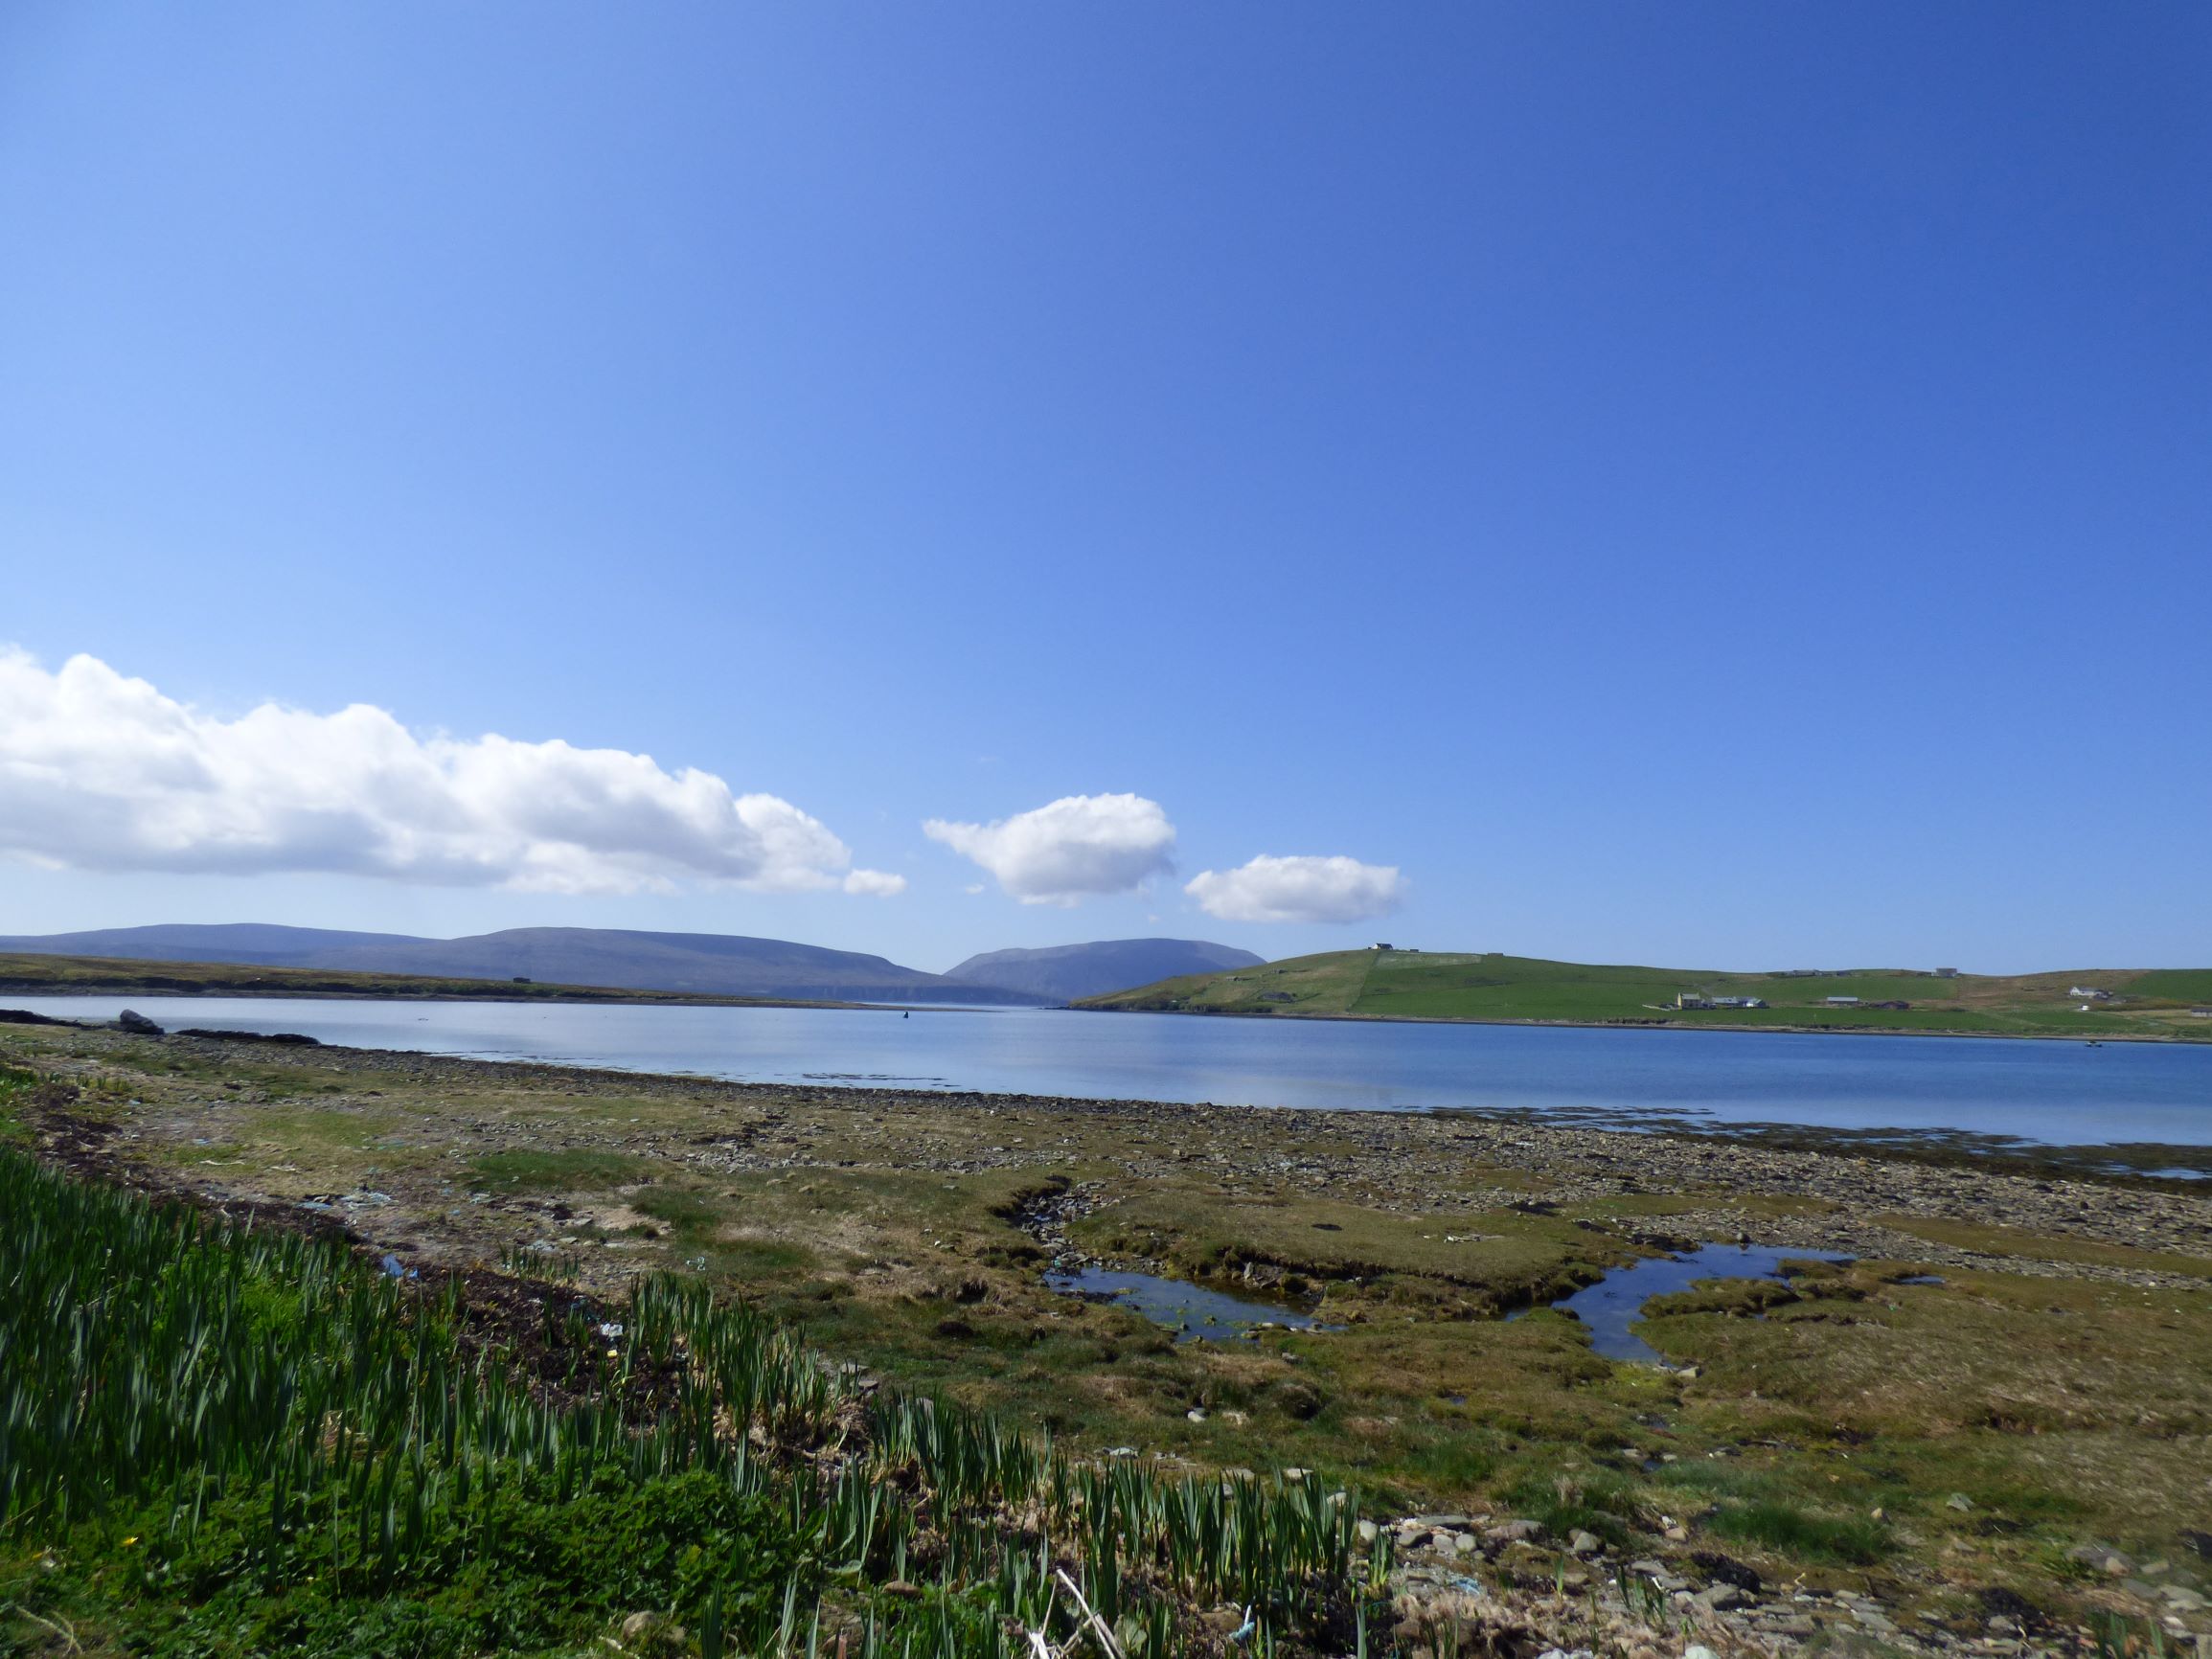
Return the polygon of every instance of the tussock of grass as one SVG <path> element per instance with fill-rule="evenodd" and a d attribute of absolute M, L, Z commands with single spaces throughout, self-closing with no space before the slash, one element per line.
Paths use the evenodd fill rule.
<path fill-rule="evenodd" d="M 473 1160 L 473 1178 L 492 1192 L 604 1192 L 645 1178 L 651 1169 L 643 1159 L 596 1149 L 525 1149 L 490 1153 Z"/>
<path fill-rule="evenodd" d="M 1753 1544 L 1804 1558 L 1851 1565 L 1872 1565 L 1882 1559 L 1892 1544 L 1886 1527 L 1870 1519 L 1827 1517 L 1773 1499 L 1722 1505 L 1701 1524 L 1715 1535 L 1740 1543 Z"/>

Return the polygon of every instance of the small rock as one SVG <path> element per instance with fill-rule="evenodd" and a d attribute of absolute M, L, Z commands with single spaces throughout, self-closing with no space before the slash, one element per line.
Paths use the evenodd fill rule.
<path fill-rule="evenodd" d="M 1485 1535 L 1494 1541 L 1510 1542 L 1534 1542 L 1545 1536 L 1547 1530 L 1542 1522 L 1527 1518 L 1516 1518 L 1489 1527 Z"/>
<path fill-rule="evenodd" d="M 1721 1582 L 1709 1586 L 1694 1598 L 1697 1602 L 1714 1611 L 1726 1611 L 1744 1606 L 1748 1599 L 1742 1590 L 1732 1584 Z"/>
<path fill-rule="evenodd" d="M 1602 1539 L 1585 1530 L 1576 1530 L 1571 1534 L 1567 1547 L 1570 1553 L 1579 1557 L 1585 1557 L 1600 1553 L 1604 1547 Z"/>
<path fill-rule="evenodd" d="M 2069 1558 L 2089 1566 L 2111 1577 L 2126 1578 L 2135 1571 L 2133 1562 L 2123 1553 L 2099 1545 L 2090 1544 L 2079 1546 L 2068 1552 Z"/>
<path fill-rule="evenodd" d="M 1720 1659 L 1714 1650 L 1702 1644 L 1692 1644 L 1684 1648 L 1682 1659 Z"/>
<path fill-rule="evenodd" d="M 1380 1529 L 1373 1520 L 1361 1519 L 1357 1524 L 1357 1534 L 1360 1543 L 1372 1545 L 1379 1536 Z"/>
<path fill-rule="evenodd" d="M 1689 1534 L 1686 1527 L 1676 1525 L 1665 1529 L 1662 1535 L 1667 1541 L 1676 1542 L 1682 1542 L 1687 1541 Z"/>
<path fill-rule="evenodd" d="M 1185 1413 L 1187 1420 L 1193 1423 L 1204 1423 L 1207 1420 L 1207 1413 L 1199 1408 L 1193 1408 Z"/>
<path fill-rule="evenodd" d="M 1964 1493 L 1954 1492 L 1947 1499 L 1946 1507 L 1958 1511 L 1970 1511 L 1973 1507 L 1972 1500 Z"/>

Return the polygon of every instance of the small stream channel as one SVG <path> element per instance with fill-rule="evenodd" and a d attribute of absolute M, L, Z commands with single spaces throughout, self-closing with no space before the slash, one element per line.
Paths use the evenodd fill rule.
<path fill-rule="evenodd" d="M 1631 1330 L 1647 1303 L 1654 1297 L 1687 1289 L 1699 1281 L 1717 1279 L 1787 1279 L 1781 1263 L 1793 1261 L 1850 1261 L 1849 1255 L 1804 1248 L 1712 1243 L 1687 1253 L 1643 1261 L 1609 1272 L 1598 1282 L 1549 1306 L 1574 1314 L 1589 1331 L 1594 1352 L 1608 1358 L 1663 1364 L 1664 1358 Z"/>

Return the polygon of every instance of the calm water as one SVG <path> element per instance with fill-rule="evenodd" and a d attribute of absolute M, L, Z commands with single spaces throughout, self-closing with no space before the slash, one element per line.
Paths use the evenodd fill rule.
<path fill-rule="evenodd" d="M 1610 1272 L 1597 1283 L 1551 1306 L 1575 1313 L 1589 1331 L 1593 1351 L 1606 1357 L 1656 1363 L 1663 1358 L 1632 1330 L 1647 1302 L 1656 1296 L 1687 1289 L 1699 1280 L 1782 1278 L 1782 1261 L 1816 1260 L 1840 1262 L 1851 1259 L 1835 1253 L 1791 1247 L 1741 1246 L 1715 1243 L 1683 1255 L 1646 1260 Z"/>
<path fill-rule="evenodd" d="M 762 1080 L 1355 1109 L 1526 1109 L 1551 1115 L 1962 1131 L 2065 1145 L 2212 1145 L 2212 1045 L 2109 1043 L 2097 1048 L 2063 1041 L 1255 1020 L 1038 1010 L 815 1010 L 98 996 L 8 999 L 10 1005 L 68 1017 L 110 1019 L 126 1005 L 166 1025 L 298 1032 L 348 1045 Z"/>
<path fill-rule="evenodd" d="M 1312 1317 L 1286 1307 L 1245 1299 L 1181 1281 L 1139 1273 L 1085 1268 L 1074 1273 L 1048 1273 L 1045 1284 L 1062 1293 L 1106 1298 L 1177 1332 L 1177 1340 L 1225 1341 L 1240 1337 L 1263 1323 L 1302 1329 L 1318 1328 Z"/>

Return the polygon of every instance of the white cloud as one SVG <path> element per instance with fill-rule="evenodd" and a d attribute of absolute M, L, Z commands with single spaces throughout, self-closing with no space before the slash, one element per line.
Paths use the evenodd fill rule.
<path fill-rule="evenodd" d="M 413 734 L 386 711 L 361 703 L 323 716 L 266 703 L 231 721 L 204 715 L 83 654 L 50 674 L 25 653 L 0 648 L 0 851 L 48 866 L 88 870 L 233 873 L 335 872 L 435 883 L 564 892 L 627 892 L 693 879 L 767 890 L 898 891 L 901 878 L 853 871 L 847 847 L 819 821 L 771 794 L 736 794 L 721 778 L 693 768 L 670 773 L 646 755 L 486 736 L 472 740 Z"/>
<path fill-rule="evenodd" d="M 1201 873 L 1184 887 L 1208 914 L 1220 920 L 1246 922 L 1351 922 L 1386 914 L 1401 902 L 1406 886 L 1398 868 L 1365 864 L 1346 856 L 1259 856 L 1234 871 Z"/>
<path fill-rule="evenodd" d="M 842 883 L 843 890 L 849 894 L 878 897 L 893 897 L 904 892 L 907 885 L 906 877 L 900 875 L 867 869 L 855 869 L 844 876 Z"/>
<path fill-rule="evenodd" d="M 1074 904 L 1083 897 L 1127 892 L 1156 873 L 1168 872 L 1175 831 L 1159 804 L 1131 793 L 1072 796 L 990 825 L 927 820 L 924 831 L 995 875 L 1004 890 L 1026 903 Z"/>

